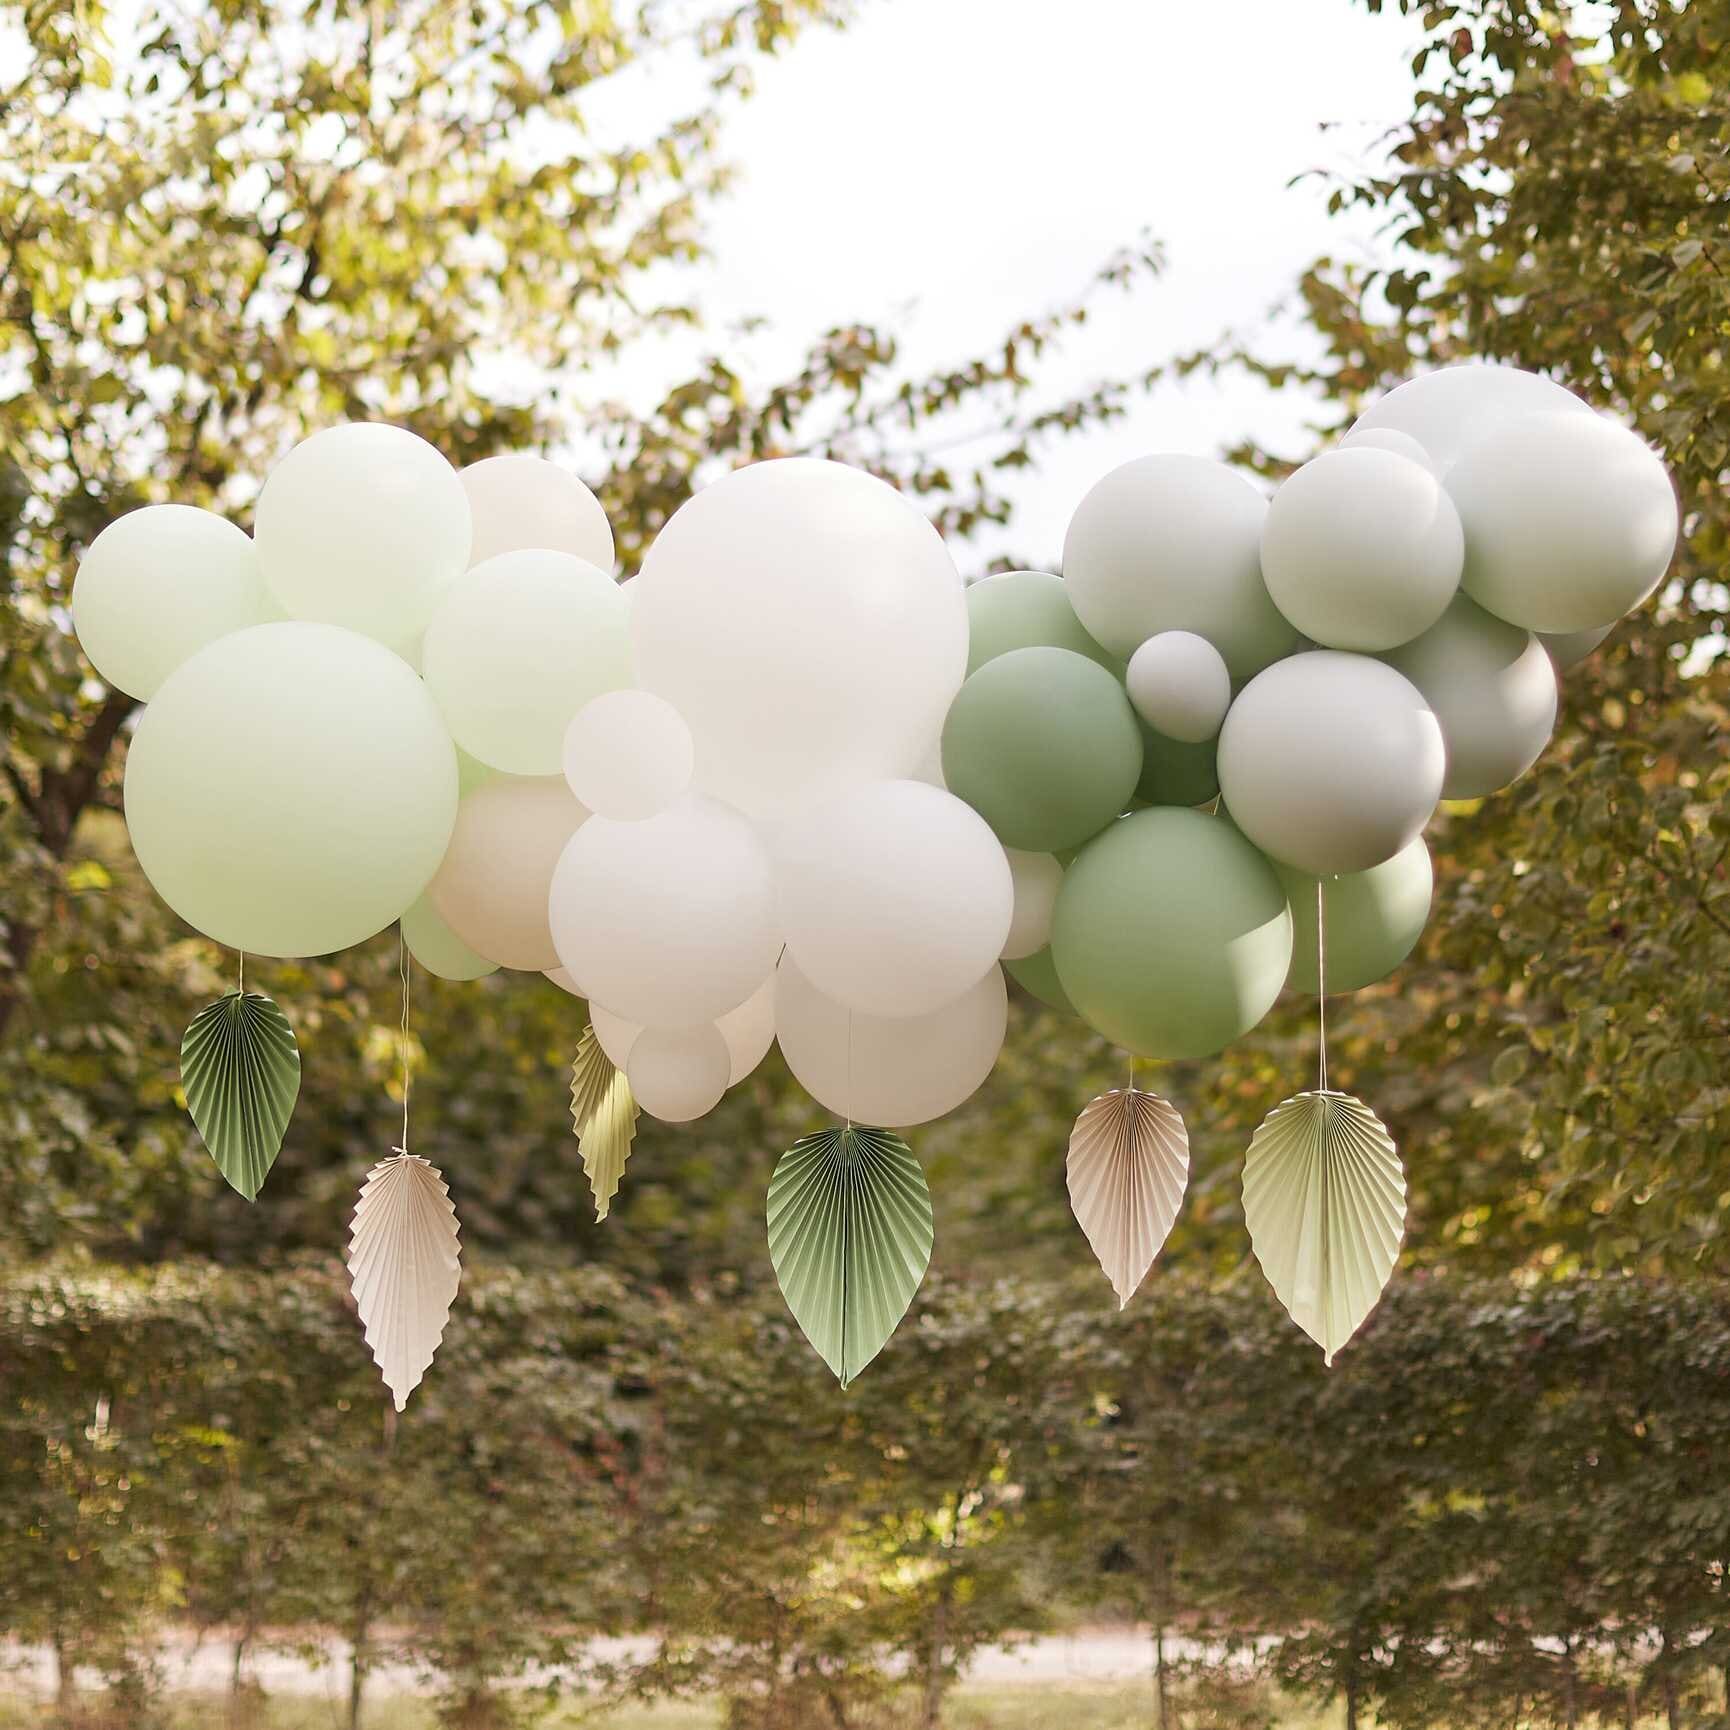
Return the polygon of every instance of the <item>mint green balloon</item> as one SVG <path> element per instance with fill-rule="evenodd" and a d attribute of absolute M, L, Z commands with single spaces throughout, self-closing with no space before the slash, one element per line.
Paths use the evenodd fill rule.
<path fill-rule="evenodd" d="M 1292 955 L 1292 922 L 1284 889 L 1271 864 L 1231 825 L 1201 811 L 1156 807 L 1122 818 L 1083 850 L 1067 872 L 1056 904 L 1051 950 L 1060 982 L 1080 1015 L 1112 1042 L 1150 1059 L 1184 1059 L 1210 1056 L 1254 1027 L 1271 1007 L 1285 982 Z"/>
<path fill-rule="evenodd" d="M 428 895 L 424 894 L 401 915 L 400 924 L 403 940 L 410 954 L 430 975 L 449 981 L 473 981 L 498 971 L 498 964 L 480 955 L 461 940 L 440 915 Z"/>
<path fill-rule="evenodd" d="M 991 660 L 1016 649 L 1038 646 L 1060 647 L 1081 654 L 1119 673 L 1122 665 L 1088 634 L 1075 614 L 1063 579 L 1046 572 L 1014 571 L 987 577 L 969 586 L 966 593 L 969 627 L 968 675 Z"/>
<path fill-rule="evenodd" d="M 1026 957 L 1004 961 L 1002 965 L 1006 973 L 1029 994 L 1042 1003 L 1070 1014 L 1077 1013 L 1057 976 L 1049 945 Z"/>
<path fill-rule="evenodd" d="M 1427 922 L 1432 902 L 1433 874 L 1428 848 L 1420 835 L 1391 858 L 1364 871 L 1324 879 L 1326 953 L 1325 982 L 1328 994 L 1353 992 L 1387 977 L 1412 952 Z M 1318 990 L 1316 878 L 1279 864 L 1278 871 L 1288 895 L 1294 926 L 1293 958 L 1288 982 L 1297 990 L 1313 994 Z"/>
<path fill-rule="evenodd" d="M 1211 739 L 1198 743 L 1178 741 L 1157 732 L 1138 719 L 1143 744 L 1143 766 L 1136 795 L 1148 805 L 1192 807 L 1207 804 L 1220 793 L 1216 764 L 1216 741 Z"/>
<path fill-rule="evenodd" d="M 1089 839 L 1121 813 L 1135 790 L 1143 763 L 1139 724 L 1124 689 L 1111 672 L 1081 654 L 1049 645 L 1016 649 L 995 658 L 967 678 L 950 709 L 942 734 L 942 769 L 947 788 L 981 814 L 1006 848 L 1055 853 Z"/>

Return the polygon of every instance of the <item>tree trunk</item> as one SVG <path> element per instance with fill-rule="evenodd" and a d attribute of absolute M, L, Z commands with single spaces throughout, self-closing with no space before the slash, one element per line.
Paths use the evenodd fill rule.
<path fill-rule="evenodd" d="M 347 1722 L 347 1730 L 361 1730 L 366 1677 L 370 1664 L 370 1589 L 363 1592 L 358 1602 L 352 1627 L 351 1648 L 351 1670 Z"/>
<path fill-rule="evenodd" d="M 56 1709 L 62 1717 L 69 1713 L 74 1704 L 76 1695 L 75 1665 L 70 1659 L 64 1636 L 56 1629 L 51 1641 L 54 1664 Z"/>
<path fill-rule="evenodd" d="M 947 1570 L 941 1580 L 932 1616 L 921 1719 L 922 1730 L 938 1730 L 941 1720 L 944 1680 L 943 1668 L 947 1639 L 948 1616 L 953 1590 L 953 1577 Z"/>
<path fill-rule="evenodd" d="M 1359 1685 L 1355 1676 L 1347 1680 L 1345 1687 L 1345 1730 L 1360 1730 L 1359 1721 Z"/>
<path fill-rule="evenodd" d="M 1166 1630 L 1163 1620 L 1158 1620 L 1154 1628 L 1154 1650 L 1155 1654 L 1154 1673 L 1157 1730 L 1172 1730 L 1172 1725 L 1168 1684 L 1168 1668 L 1166 1650 Z"/>

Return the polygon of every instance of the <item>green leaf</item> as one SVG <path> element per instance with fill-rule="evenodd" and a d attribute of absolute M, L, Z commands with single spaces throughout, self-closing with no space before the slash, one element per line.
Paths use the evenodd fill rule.
<path fill-rule="evenodd" d="M 188 1028 L 181 1046 L 181 1075 L 188 1109 L 203 1141 L 228 1183 L 249 1201 L 254 1200 L 280 1149 L 297 1100 L 301 1076 L 300 1056 L 292 1029 L 276 1003 L 259 993 L 230 992 L 201 1011 Z"/>
<path fill-rule="evenodd" d="M 591 1026 L 584 1030 L 572 1068 L 571 1107 L 574 1128 L 597 1209 L 597 1222 L 608 1218 L 611 1198 L 617 1191 L 634 1139 L 639 1112 L 626 1076 L 607 1059 Z"/>
<path fill-rule="evenodd" d="M 804 1136 L 779 1160 L 766 1197 L 770 1255 L 782 1294 L 807 1339 L 846 1387 L 881 1350 L 906 1312 L 928 1266 L 933 1239 L 933 1218 L 928 1186 L 920 1164 L 902 1138 L 881 1129 L 847 1127 Z"/>

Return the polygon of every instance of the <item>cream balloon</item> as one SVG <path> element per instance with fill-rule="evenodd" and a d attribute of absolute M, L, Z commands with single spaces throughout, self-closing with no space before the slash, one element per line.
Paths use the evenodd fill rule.
<path fill-rule="evenodd" d="M 449 847 L 429 889 L 429 896 L 451 930 L 474 951 L 514 970 L 543 972 L 559 964 L 548 914 L 550 884 L 560 855 L 587 815 L 560 777 L 528 778 L 497 776 L 462 797 Z"/>
<path fill-rule="evenodd" d="M 793 1076 L 823 1106 L 855 1121 L 888 1128 L 908 1127 L 940 1116 L 962 1104 L 988 1078 L 1004 1040 L 1008 1000 L 1001 969 L 994 964 L 985 976 L 954 1001 L 928 1014 L 892 1018 L 866 1015 L 847 1009 L 820 994 L 789 956 L 783 958 L 775 973 L 776 1036 Z"/>
<path fill-rule="evenodd" d="M 1055 902 L 1062 883 L 1063 865 L 1053 854 L 1005 849 L 1013 884 L 1013 911 L 1009 931 L 1001 951 L 1002 959 L 1024 960 L 1048 945 Z"/>
<path fill-rule="evenodd" d="M 472 981 L 497 971 L 498 964 L 474 951 L 457 936 L 439 914 L 428 895 L 424 894 L 400 916 L 403 941 L 410 955 L 431 975 L 449 981 Z"/>
<path fill-rule="evenodd" d="M 640 820 L 668 807 L 689 790 L 694 767 L 694 746 L 688 726 L 672 706 L 650 692 L 626 688 L 605 693 L 589 701 L 571 720 L 562 745 L 565 780 L 582 803 L 598 815 L 621 820 Z"/>
<path fill-rule="evenodd" d="M 174 669 L 215 638 L 279 617 L 267 593 L 253 543 L 239 527 L 207 510 L 165 503 L 144 507 L 119 517 L 99 533 L 79 561 L 71 598 L 72 621 L 82 650 L 104 680 L 125 694 L 147 702 Z"/>
<path fill-rule="evenodd" d="M 479 460 L 458 472 L 469 502 L 474 529 L 468 563 L 472 566 L 503 553 L 537 548 L 569 553 L 610 573 L 615 557 L 614 538 L 603 507 L 588 487 L 563 467 L 531 454 L 507 454 Z"/>
<path fill-rule="evenodd" d="M 337 624 L 392 644 L 408 641 L 428 624 L 442 587 L 467 566 L 472 529 L 468 498 L 454 469 L 432 445 L 404 429 L 376 422 L 333 426 L 298 444 L 268 476 L 256 508 L 255 538 L 264 578 L 277 601 L 294 618 Z"/>
<path fill-rule="evenodd" d="M 730 1063 L 728 1086 L 734 1086 L 748 1077 L 761 1064 L 774 1040 L 774 981 L 772 975 L 743 1003 L 720 1018 L 716 1025 L 728 1048 Z"/>
<path fill-rule="evenodd" d="M 574 997 L 586 1000 L 587 994 L 569 970 L 562 967 L 543 969 L 543 976 L 561 990 Z"/>
<path fill-rule="evenodd" d="M 456 755 L 428 694 L 410 669 L 379 642 L 334 626 L 298 621 L 258 625 L 216 639 L 171 673 L 143 714 L 126 757 L 125 808 L 134 851 L 156 891 L 184 920 L 221 944 L 261 955 L 285 957 L 325 954 L 363 941 L 398 918 L 424 890 L 449 842 L 457 805 Z"/>
<path fill-rule="evenodd" d="M 1231 702 L 1231 677 L 1223 657 L 1208 640 L 1188 631 L 1163 631 L 1149 638 L 1131 656 L 1124 679 L 1132 705 L 1148 726 L 1167 738 L 1192 745 L 1215 738 Z"/>
<path fill-rule="evenodd" d="M 696 738 L 696 787 L 754 816 L 775 815 L 828 788 L 855 781 L 909 776 L 927 759 L 966 669 L 969 625 L 962 584 L 942 539 L 918 510 L 884 482 L 838 463 L 798 458 L 759 462 L 710 484 L 679 508 L 657 536 L 632 587 L 631 632 L 640 684 L 677 708 Z"/>
<path fill-rule="evenodd" d="M 1366 448 L 1383 450 L 1406 458 L 1434 475 L 1440 475 L 1436 463 L 1424 446 L 1415 438 L 1391 427 L 1370 426 L 1348 432 L 1339 442 L 1338 449 L 1353 449 Z"/>
<path fill-rule="evenodd" d="M 602 1006 L 590 1001 L 590 1024 L 602 1051 L 617 1069 L 626 1069 L 633 1045 L 643 1030 L 640 1024 L 627 1021 Z"/>
<path fill-rule="evenodd" d="M 718 1104 L 727 1087 L 731 1061 L 724 1039 L 712 1023 L 684 1028 L 647 1028 L 633 1041 L 626 1070 L 632 1092 L 639 1105 L 657 1119 L 671 1123 L 687 1122 L 701 1116 Z"/>
<path fill-rule="evenodd" d="M 1494 363 L 1471 363 L 1442 368 L 1405 382 L 1370 405 L 1349 430 L 1348 440 L 1371 431 L 1394 431 L 1415 439 L 1427 452 L 1438 474 L 1445 476 L 1466 447 L 1491 430 L 1530 414 L 1560 412 L 1590 415 L 1590 406 L 1561 386 L 1535 373 Z"/>

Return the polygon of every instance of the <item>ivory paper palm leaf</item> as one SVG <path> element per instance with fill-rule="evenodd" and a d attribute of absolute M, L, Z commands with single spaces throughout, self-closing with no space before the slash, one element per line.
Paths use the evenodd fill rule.
<path fill-rule="evenodd" d="M 639 1111 L 625 1074 L 609 1061 L 590 1026 L 581 1037 L 573 1066 L 571 1092 L 572 1120 L 597 1210 L 597 1222 L 607 1218 L 634 1141 Z"/>
<path fill-rule="evenodd" d="M 1073 1211 L 1123 1307 L 1138 1288 L 1168 1236 L 1182 1201 L 1189 1175 L 1188 1135 L 1179 1112 L 1163 1097 L 1131 1088 L 1109 1092 L 1090 1101 L 1077 1119 L 1068 1147 L 1067 1182 Z"/>
<path fill-rule="evenodd" d="M 293 1030 L 275 1002 L 259 994 L 234 991 L 204 1008 L 187 1028 L 181 1048 L 182 1083 L 190 1116 L 222 1175 L 246 1200 L 254 1200 L 279 1152 L 297 1100 L 301 1076 L 300 1058 Z"/>

